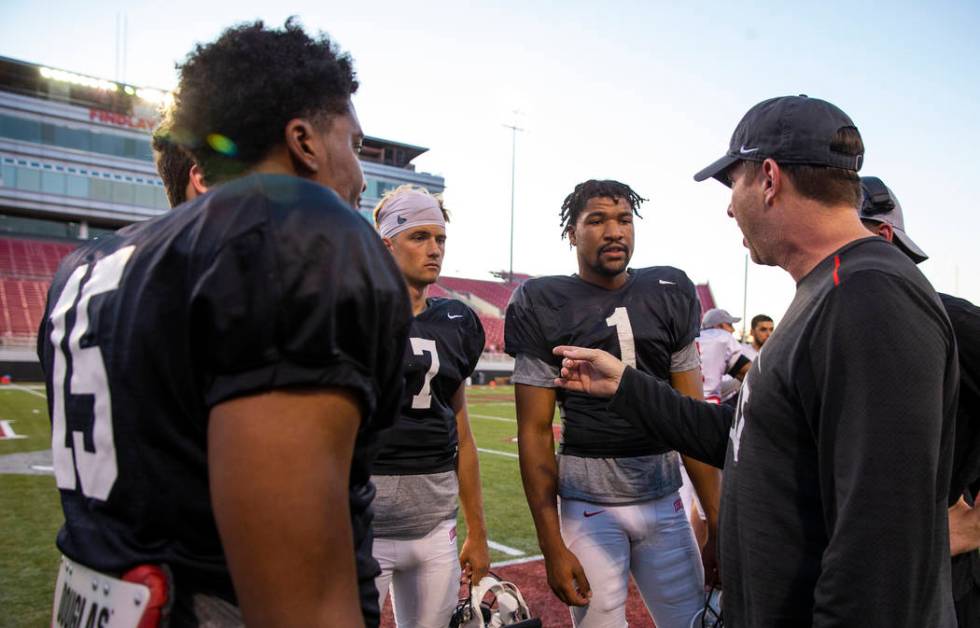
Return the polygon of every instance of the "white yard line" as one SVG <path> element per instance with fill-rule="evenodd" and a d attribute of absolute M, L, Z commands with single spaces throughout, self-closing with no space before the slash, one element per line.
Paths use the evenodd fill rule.
<path fill-rule="evenodd" d="M 526 556 L 525 552 L 515 548 L 510 547 L 488 539 L 487 544 L 489 548 L 497 550 L 510 556 L 521 557 Z"/>
<path fill-rule="evenodd" d="M 13 420 L 0 420 L 0 439 L 7 440 L 28 438 L 27 436 L 18 434 L 15 431 L 11 426 L 11 423 L 16 422 Z"/>
<path fill-rule="evenodd" d="M 468 417 L 476 418 L 481 419 L 501 421 L 501 422 L 516 423 L 516 420 L 508 418 L 495 416 L 491 415 L 478 414 L 474 413 L 468 413 Z"/>
<path fill-rule="evenodd" d="M 518 454 L 507 452 L 489 449 L 483 448 L 476 448 L 479 452 L 496 455 L 517 459 L 519 458 Z"/>
<path fill-rule="evenodd" d="M 491 568 L 498 568 L 534 562 L 543 559 L 543 555 L 535 555 L 524 557 L 491 563 Z"/>
<path fill-rule="evenodd" d="M 46 400 L 47 398 L 45 394 L 24 386 L 13 384 L 9 384 L 9 389 L 19 390 L 42 398 Z"/>

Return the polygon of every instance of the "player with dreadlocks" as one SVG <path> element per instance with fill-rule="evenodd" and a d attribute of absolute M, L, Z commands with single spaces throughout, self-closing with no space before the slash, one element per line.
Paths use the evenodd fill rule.
<path fill-rule="evenodd" d="M 634 245 L 634 218 L 645 199 L 622 182 L 590 180 L 576 186 L 564 202 L 560 211 L 562 234 L 576 250 L 579 274 L 531 279 L 515 291 L 506 313 L 505 350 L 514 357 L 520 463 L 526 494 L 546 563 L 549 584 L 557 596 L 570 607 L 574 624 L 580 627 L 624 626 L 628 580 L 631 573 L 659 628 L 687 627 L 703 607 L 705 574 L 695 541 L 678 494 L 681 482 L 678 454 L 661 443 L 637 433 L 624 419 L 607 409 L 605 402 L 555 388 L 561 361 L 551 354 L 554 346 L 572 344 L 605 349 L 639 369 L 671 382 L 679 392 L 699 399 L 702 395 L 699 356 L 694 342 L 700 326 L 700 306 L 693 284 L 683 272 L 673 267 L 628 268 Z M 710 537 L 703 565 L 714 580 L 714 542 L 718 511 L 719 474 L 697 461 L 684 459 L 709 518 Z M 557 456 L 554 451 L 552 424 L 556 402 L 561 410 L 563 429 Z"/>

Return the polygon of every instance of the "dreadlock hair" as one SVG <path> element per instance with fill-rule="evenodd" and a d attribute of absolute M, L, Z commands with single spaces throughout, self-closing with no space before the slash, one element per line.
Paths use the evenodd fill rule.
<path fill-rule="evenodd" d="M 324 34 L 312 38 L 290 17 L 281 28 L 267 28 L 261 20 L 226 29 L 214 42 L 196 46 L 179 67 L 180 78 L 175 97 L 172 137 L 192 155 L 202 172 L 206 183 L 214 184 L 240 175 L 265 158 L 271 149 L 282 144 L 285 126 L 293 118 L 305 118 L 325 129 L 334 116 L 348 113 L 350 97 L 358 88 L 351 57 L 342 51 Z"/>
<path fill-rule="evenodd" d="M 562 239 L 574 227 L 582 210 L 590 199 L 597 198 L 608 198 L 616 202 L 622 199 L 628 202 L 633 213 L 637 216 L 642 218 L 638 210 L 642 203 L 648 200 L 640 196 L 626 184 L 612 180 L 589 180 L 576 185 L 572 193 L 565 198 L 560 211 L 560 216 L 562 231 Z"/>

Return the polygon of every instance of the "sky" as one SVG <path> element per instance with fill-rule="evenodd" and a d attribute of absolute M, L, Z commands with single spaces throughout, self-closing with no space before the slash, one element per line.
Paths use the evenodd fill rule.
<path fill-rule="evenodd" d="M 878 176 L 893 189 L 904 209 L 907 232 L 931 258 L 919 266 L 936 288 L 980 303 L 980 196 L 975 185 L 979 128 L 980 3 L 828 2 L 817 3 L 727 2 L 371 2 L 291 2 L 287 11 L 270 2 L 59 2 L 4 0 L 0 5 L 0 55 L 134 84 L 170 89 L 178 82 L 175 66 L 196 43 L 213 40 L 226 26 L 259 18 L 274 26 L 295 14 L 309 31 L 323 31 L 353 56 L 361 85 L 354 102 L 366 134 L 430 148 L 414 162 L 419 169 L 446 177 L 446 203 L 452 212 L 444 274 L 480 278 L 509 266 L 512 135 L 506 124 L 524 129 L 516 137 L 514 270 L 536 275 L 575 273 L 575 255 L 561 235 L 558 215 L 562 200 L 581 180 L 607 177 L 628 183 L 644 197 L 632 266 L 669 265 L 681 268 L 696 282 L 708 282 L 719 305 L 742 317 L 744 293 L 748 318 L 763 311 L 778 321 L 793 297 L 794 282 L 783 270 L 749 263 L 745 288 L 746 254 L 738 227 L 726 214 L 730 191 L 715 181 L 694 183 L 692 174 L 725 153 L 734 126 L 753 104 L 776 95 L 803 94 L 831 101 L 850 115 L 861 131 L 867 150 L 861 174 Z M 117 23 L 124 14 L 127 27 L 125 65 L 117 57 Z"/>

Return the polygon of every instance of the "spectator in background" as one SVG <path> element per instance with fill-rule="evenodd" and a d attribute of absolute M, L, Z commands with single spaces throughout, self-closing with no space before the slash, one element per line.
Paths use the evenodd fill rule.
<path fill-rule="evenodd" d="M 977 498 L 980 491 L 980 308 L 963 299 L 940 293 L 939 297 L 950 319 L 957 340 L 960 369 L 960 387 L 958 400 L 950 500 L 957 502 L 949 509 L 949 525 L 952 561 L 952 589 L 960 628 L 975 628 L 980 626 L 980 509 Z M 862 177 L 863 199 L 860 214 L 862 222 L 867 229 L 893 243 L 917 264 L 929 258 L 915 243 L 905 231 L 902 208 L 893 192 L 877 177 Z"/>
<path fill-rule="evenodd" d="M 743 355 L 740 344 L 735 340 L 733 323 L 739 322 L 741 318 L 733 316 L 724 309 L 714 308 L 705 313 L 702 320 L 700 336 L 696 339 L 701 357 L 701 367 L 703 379 L 704 400 L 719 404 L 722 400 L 722 379 L 725 374 L 742 381 L 752 362 Z"/>
<path fill-rule="evenodd" d="M 774 326 L 773 319 L 766 314 L 760 314 L 753 317 L 751 321 L 751 330 L 752 342 L 742 344 L 742 353 L 750 360 L 754 360 L 758 355 L 766 341 L 774 330 Z"/>

